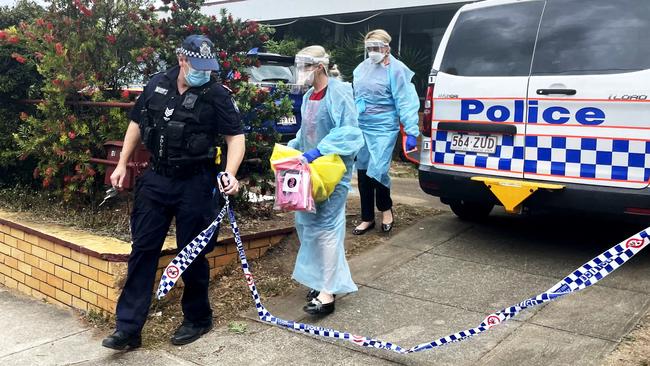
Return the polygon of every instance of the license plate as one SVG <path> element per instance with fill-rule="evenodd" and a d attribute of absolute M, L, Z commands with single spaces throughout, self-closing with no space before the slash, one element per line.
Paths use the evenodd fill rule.
<path fill-rule="evenodd" d="M 459 134 L 453 133 L 451 136 L 451 150 L 458 151 L 470 152 L 487 153 L 492 154 L 496 152 L 497 140 L 497 136 L 470 135 L 466 134 Z"/>
<path fill-rule="evenodd" d="M 282 116 L 284 117 L 280 117 L 278 124 L 283 126 L 294 125 L 297 123 L 296 118 L 295 116 Z"/>

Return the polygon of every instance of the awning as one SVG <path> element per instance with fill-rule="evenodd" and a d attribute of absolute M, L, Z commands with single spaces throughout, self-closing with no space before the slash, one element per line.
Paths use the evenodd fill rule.
<path fill-rule="evenodd" d="M 429 7 L 441 5 L 466 3 L 468 1 L 450 0 L 357 0 L 352 1 L 346 0 L 312 1 L 289 0 L 207 0 L 203 6 L 203 13 L 209 15 L 218 15 L 221 9 L 225 8 L 236 17 L 245 20 L 269 21 L 278 20 L 288 20 L 300 18 L 332 15 L 337 14 L 345 14 L 422 7 Z"/>

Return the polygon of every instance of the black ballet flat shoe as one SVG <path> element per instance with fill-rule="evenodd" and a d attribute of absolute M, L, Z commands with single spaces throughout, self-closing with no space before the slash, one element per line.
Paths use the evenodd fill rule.
<path fill-rule="evenodd" d="M 393 217 L 393 221 L 390 223 L 386 224 L 382 223 L 381 228 L 382 232 L 387 233 L 389 233 L 392 229 L 395 222 L 395 216 L 393 211 L 391 208 L 391 216 Z"/>
<path fill-rule="evenodd" d="M 303 310 L 307 313 L 313 315 L 318 315 L 322 316 L 324 315 L 328 315 L 334 312 L 335 308 L 335 301 L 329 302 L 331 303 L 323 304 L 318 298 L 314 298 L 303 307 Z"/>
<path fill-rule="evenodd" d="M 368 227 L 364 229 L 360 229 L 354 228 L 352 232 L 353 235 L 362 235 L 371 230 L 375 228 L 375 221 L 372 221 L 372 222 Z"/>
<path fill-rule="evenodd" d="M 318 296 L 320 293 L 321 292 L 313 289 L 310 289 L 306 296 L 306 300 L 309 302 L 313 299 L 318 297 Z M 333 297 L 336 298 L 336 294 L 333 294 Z"/>
<path fill-rule="evenodd" d="M 314 290 L 315 289 L 310 289 L 305 298 L 309 302 L 315 298 L 320 294 L 320 291 Z"/>

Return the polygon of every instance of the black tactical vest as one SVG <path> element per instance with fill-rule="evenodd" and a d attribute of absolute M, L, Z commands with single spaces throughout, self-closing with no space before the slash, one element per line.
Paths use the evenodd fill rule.
<path fill-rule="evenodd" d="M 216 153 L 216 130 L 214 126 L 199 120 L 201 109 L 211 102 L 211 88 L 215 81 L 211 80 L 207 84 L 189 89 L 182 95 L 174 94 L 176 80 L 170 80 L 165 74 L 156 86 L 153 94 L 145 101 L 140 124 L 140 129 L 142 141 L 151 153 L 154 167 L 159 166 L 175 167 L 179 168 L 209 163 L 214 160 Z M 170 103 L 172 98 L 180 99 L 174 103 Z M 168 109 L 169 104 L 174 108 Z"/>

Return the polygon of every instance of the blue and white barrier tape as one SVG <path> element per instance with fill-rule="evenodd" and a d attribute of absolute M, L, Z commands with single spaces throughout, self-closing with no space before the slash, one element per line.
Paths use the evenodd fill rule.
<path fill-rule="evenodd" d="M 461 331 L 432 341 L 407 348 L 388 342 L 312 325 L 289 321 L 275 317 L 262 305 L 253 276 L 250 271 L 234 213 L 226 196 L 224 205 L 219 215 L 209 227 L 202 232 L 175 257 L 163 273 L 157 293 L 158 300 L 166 295 L 183 272 L 206 246 L 227 212 L 238 251 L 242 269 L 257 310 L 259 319 L 266 322 L 295 331 L 349 341 L 359 346 L 390 350 L 402 354 L 406 354 L 436 348 L 451 343 L 462 341 L 494 327 L 512 318 L 524 309 L 539 305 L 570 293 L 579 291 L 596 283 L 622 265 L 645 247 L 649 240 L 650 227 L 625 240 L 584 264 L 548 290 L 541 294 L 489 315 L 477 327 Z"/>

